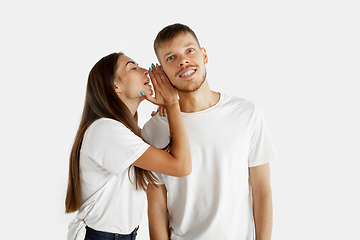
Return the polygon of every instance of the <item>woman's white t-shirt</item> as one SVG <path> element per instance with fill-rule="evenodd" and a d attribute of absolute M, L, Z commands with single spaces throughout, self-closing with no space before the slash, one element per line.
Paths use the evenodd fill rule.
<path fill-rule="evenodd" d="M 85 229 L 86 225 L 96 230 L 100 231 L 124 234 L 130 233 L 140 224 L 146 200 L 145 192 L 135 187 L 134 168 L 129 168 L 150 146 L 120 122 L 109 118 L 101 118 L 92 123 L 85 133 L 82 144 L 80 154 L 80 173 L 81 199 L 82 205 L 76 217 L 69 225 L 68 239 L 84 239 Z"/>

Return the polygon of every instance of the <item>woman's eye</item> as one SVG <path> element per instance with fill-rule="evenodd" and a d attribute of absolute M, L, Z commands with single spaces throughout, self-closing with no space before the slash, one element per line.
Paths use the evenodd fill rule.
<path fill-rule="evenodd" d="M 191 48 L 186 51 L 188 52 L 193 52 L 194 50 L 195 49 Z"/>
<path fill-rule="evenodd" d="M 167 61 L 169 61 L 175 58 L 173 57 L 175 56 L 169 56 L 167 59 Z"/>

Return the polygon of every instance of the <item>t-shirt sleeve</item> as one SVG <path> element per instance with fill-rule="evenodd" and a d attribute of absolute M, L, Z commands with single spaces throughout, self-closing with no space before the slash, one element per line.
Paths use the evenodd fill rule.
<path fill-rule="evenodd" d="M 169 134 L 162 129 L 167 129 L 169 128 L 165 128 L 164 124 L 160 122 L 160 121 L 156 119 L 157 117 L 155 116 L 146 123 L 143 128 L 141 133 L 143 138 L 153 146 L 158 148 L 162 148 L 167 145 L 169 137 L 166 135 Z M 163 174 L 155 172 L 152 173 L 157 177 L 158 181 L 157 180 L 156 184 L 164 184 L 163 178 Z"/>
<path fill-rule="evenodd" d="M 159 185 L 164 184 L 163 176 L 164 175 L 156 172 L 153 172 L 153 173 L 156 177 L 158 180 L 157 182 L 156 180 L 156 184 Z"/>
<path fill-rule="evenodd" d="M 170 140 L 169 135 L 170 137 L 169 126 L 167 121 L 168 120 L 161 117 L 158 114 L 153 117 L 146 123 L 144 125 L 142 131 L 142 137 L 153 146 L 159 149 L 161 149 L 167 146 Z"/>
<path fill-rule="evenodd" d="M 83 143 L 87 143 L 82 146 L 81 152 L 87 154 L 87 155 L 108 171 L 117 176 L 123 171 L 125 170 L 143 154 L 150 146 L 121 123 L 117 121 L 109 119 L 100 119 L 99 121 L 94 123 L 96 125 L 90 127 L 84 137 Z"/>
<path fill-rule="evenodd" d="M 249 160 L 249 167 L 253 167 L 261 165 L 269 162 L 278 158 L 278 155 L 273 143 L 262 113 L 260 109 L 255 105 L 254 108 L 253 114 L 251 118 L 252 133 L 251 137 L 248 162 Z"/>

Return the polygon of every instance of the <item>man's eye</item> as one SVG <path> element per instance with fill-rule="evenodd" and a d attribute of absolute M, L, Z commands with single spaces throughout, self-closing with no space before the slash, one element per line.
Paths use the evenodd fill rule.
<path fill-rule="evenodd" d="M 167 61 L 169 61 L 175 58 L 173 57 L 175 56 L 169 56 L 167 59 Z"/>

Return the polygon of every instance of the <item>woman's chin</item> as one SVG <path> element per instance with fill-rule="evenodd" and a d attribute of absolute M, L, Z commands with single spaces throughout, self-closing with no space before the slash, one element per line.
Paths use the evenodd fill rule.
<path fill-rule="evenodd" d="M 150 89 L 145 92 L 145 93 L 151 96 L 152 96 L 154 92 L 152 91 L 154 90 Z"/>
<path fill-rule="evenodd" d="M 147 96 L 151 96 L 155 93 L 154 92 L 153 90 L 148 88 L 148 89 L 143 90 L 143 91 Z M 143 101 L 145 98 L 146 97 L 143 97 Z"/>

